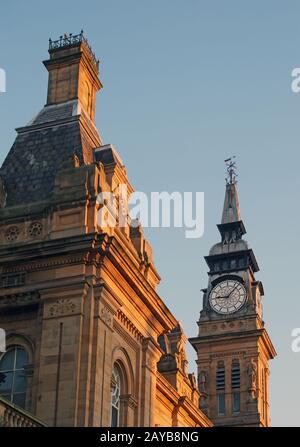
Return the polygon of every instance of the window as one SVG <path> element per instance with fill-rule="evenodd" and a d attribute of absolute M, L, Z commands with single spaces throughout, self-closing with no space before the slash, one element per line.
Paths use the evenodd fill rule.
<path fill-rule="evenodd" d="M 218 394 L 218 414 L 221 415 L 225 415 L 225 395 L 223 392 L 222 394 Z"/>
<path fill-rule="evenodd" d="M 116 364 L 113 369 L 112 378 L 112 385 L 111 406 L 111 427 L 117 427 L 119 426 L 120 418 L 120 404 L 121 384 L 121 380 L 119 368 Z"/>
<path fill-rule="evenodd" d="M 222 268 L 223 270 L 227 270 L 228 268 L 228 261 L 226 260 L 224 260 L 222 264 Z"/>
<path fill-rule="evenodd" d="M 6 352 L 0 359 L 0 394 L 11 402 L 25 409 L 26 391 L 27 384 L 25 368 L 28 362 L 28 356 L 26 351 L 20 347 L 14 347 Z"/>
<path fill-rule="evenodd" d="M 234 392 L 233 395 L 233 412 L 235 413 L 240 412 L 240 393 L 238 392 Z"/>
<path fill-rule="evenodd" d="M 239 267 L 244 267 L 246 265 L 245 260 L 244 258 L 240 258 L 239 261 Z"/>
<path fill-rule="evenodd" d="M 231 259 L 230 264 L 231 269 L 233 269 L 237 268 L 237 260 L 235 259 Z"/>

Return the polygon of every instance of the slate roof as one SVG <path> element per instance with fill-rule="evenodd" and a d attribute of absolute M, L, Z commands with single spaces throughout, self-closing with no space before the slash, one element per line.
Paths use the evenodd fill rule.
<path fill-rule="evenodd" d="M 45 106 L 33 120 L 29 124 L 31 125 L 36 124 L 40 124 L 44 123 L 58 120 L 73 116 L 74 114 L 74 110 L 77 104 L 77 101 L 68 101 L 68 102 L 60 104 L 55 105 Z"/>
<path fill-rule="evenodd" d="M 26 126 L 17 130 L 18 135 L 0 170 L 0 174 L 4 180 L 7 196 L 6 207 L 20 205 L 49 199 L 53 191 L 56 174 L 61 168 L 62 162 L 76 153 L 81 163 L 93 163 L 93 151 L 84 134 L 81 130 L 81 126 L 78 115 L 74 115 L 74 101 L 57 106 L 47 106 Z"/>

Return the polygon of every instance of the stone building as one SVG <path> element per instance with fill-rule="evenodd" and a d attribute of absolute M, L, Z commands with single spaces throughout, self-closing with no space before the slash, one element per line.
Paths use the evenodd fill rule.
<path fill-rule="evenodd" d="M 31 122 L 17 130 L 17 137 L 0 170 L 0 328 L 6 329 L 7 350 L 0 358 L 0 426 L 159 426 L 208 427 L 214 425 L 269 426 L 268 363 L 276 354 L 262 320 L 263 285 L 254 278 L 259 267 L 253 252 L 243 238 L 245 227 L 241 219 L 233 163 L 229 167 L 222 222 L 218 227 L 222 241 L 214 245 L 206 259 L 209 269 L 209 282 L 204 294 L 198 336 L 189 340 L 197 351 L 198 381 L 189 373 L 185 350 L 186 338 L 180 324 L 156 292 L 160 278 L 154 264 L 151 246 L 145 238 L 140 224 L 130 220 L 128 213 L 128 198 L 133 189 L 120 156 L 111 144 L 104 144 L 94 122 L 96 94 L 102 87 L 99 77 L 99 64 L 84 35 L 80 33 L 49 42 L 49 58 L 44 64 L 49 73 L 47 103 Z M 113 205 L 100 195 L 113 193 L 119 213 L 115 215 Z"/>
<path fill-rule="evenodd" d="M 106 203 L 98 200 L 99 193 L 113 192 L 123 213 L 116 218 L 129 222 L 126 198 L 119 193 L 119 185 L 125 185 L 128 196 L 133 190 L 120 156 L 112 145 L 103 143 L 94 123 L 96 93 L 103 87 L 98 77 L 99 64 L 82 32 L 49 42 L 49 58 L 44 64 L 49 73 L 47 103 L 30 123 L 17 129 L 17 137 L 0 170 L 0 325 L 7 333 L 7 351 L 0 359 L 0 412 L 4 425 L 93 426 L 212 426 L 211 420 L 198 408 L 200 395 L 194 375 L 188 373 L 185 351 L 186 338 L 179 323 L 155 291 L 160 279 L 153 262 L 152 251 L 140 225 L 109 226 L 112 210 Z M 99 222 L 98 216 L 104 209 L 108 216 Z"/>

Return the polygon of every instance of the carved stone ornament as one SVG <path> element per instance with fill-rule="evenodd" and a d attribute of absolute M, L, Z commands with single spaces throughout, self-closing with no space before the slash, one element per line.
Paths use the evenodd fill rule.
<path fill-rule="evenodd" d="M 135 409 L 137 406 L 137 401 L 134 396 L 133 396 L 130 394 L 126 395 L 121 395 L 120 397 L 120 401 L 127 406 L 132 409 Z"/>
<path fill-rule="evenodd" d="M 29 235 L 33 238 L 40 236 L 42 234 L 42 230 L 43 228 L 42 223 L 38 222 L 34 222 L 30 225 L 29 230 Z"/>
<path fill-rule="evenodd" d="M 68 154 L 63 160 L 61 166 L 62 169 L 65 169 L 76 168 L 80 166 L 80 161 L 77 155 L 75 153 L 71 155 Z"/>
<path fill-rule="evenodd" d="M 206 393 L 207 391 L 207 372 L 203 370 L 199 372 L 199 386 L 200 392 Z"/>
<path fill-rule="evenodd" d="M 19 228 L 16 226 L 12 226 L 7 229 L 5 236 L 7 240 L 7 241 L 12 242 L 16 241 L 18 239 L 20 232 Z"/>
<path fill-rule="evenodd" d="M 247 372 L 249 379 L 249 385 L 248 389 L 249 393 L 249 397 L 252 399 L 254 399 L 256 398 L 257 386 L 257 366 L 254 360 L 252 359 L 248 366 L 247 371 Z"/>
<path fill-rule="evenodd" d="M 59 299 L 49 307 L 48 311 L 48 315 L 51 317 L 74 314 L 76 309 L 76 305 L 72 300 L 68 299 Z"/>
<path fill-rule="evenodd" d="M 107 326 L 111 327 L 113 322 L 113 318 L 112 314 L 109 309 L 105 306 L 103 306 L 100 313 L 101 318 Z"/>

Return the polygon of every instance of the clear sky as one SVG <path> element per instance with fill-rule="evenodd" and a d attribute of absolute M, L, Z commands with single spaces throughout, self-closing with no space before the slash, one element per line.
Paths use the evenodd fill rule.
<path fill-rule="evenodd" d="M 55 39 L 65 32 L 78 33 L 83 27 L 100 61 L 100 76 L 104 87 L 98 96 L 96 123 L 105 143 L 114 144 L 126 165 L 131 182 L 139 191 L 205 191 L 205 233 L 202 239 L 185 239 L 183 230 L 155 229 L 146 232 L 153 247 L 156 265 L 162 277 L 159 292 L 169 307 L 181 321 L 188 336 L 195 336 L 202 300 L 200 289 L 207 285 L 207 269 L 204 259 L 211 245 L 220 239 L 215 225 L 220 222 L 224 193 L 224 158 L 233 154 L 238 157 L 241 213 L 248 231 L 247 239 L 254 250 L 261 269 L 258 275 L 265 287 L 264 315 L 268 331 L 279 355 L 271 364 L 271 413 L 273 425 L 300 425 L 299 400 L 300 355 L 291 351 L 291 329 L 300 327 L 299 250 L 299 224 L 300 220 L 299 189 L 300 94 L 291 92 L 291 70 L 300 66 L 300 1 L 254 0 L 250 2 L 235 0 L 170 0 L 52 1 L 48 2 L 11 0 L 1 4 L 0 25 L 0 66 L 7 72 L 7 93 L 0 95 L 0 164 L 7 153 L 15 137 L 14 128 L 25 124 L 45 105 L 47 73 L 40 61 L 47 59 L 48 37 Z M 194 369 L 195 354 L 189 349 L 190 365 Z"/>

